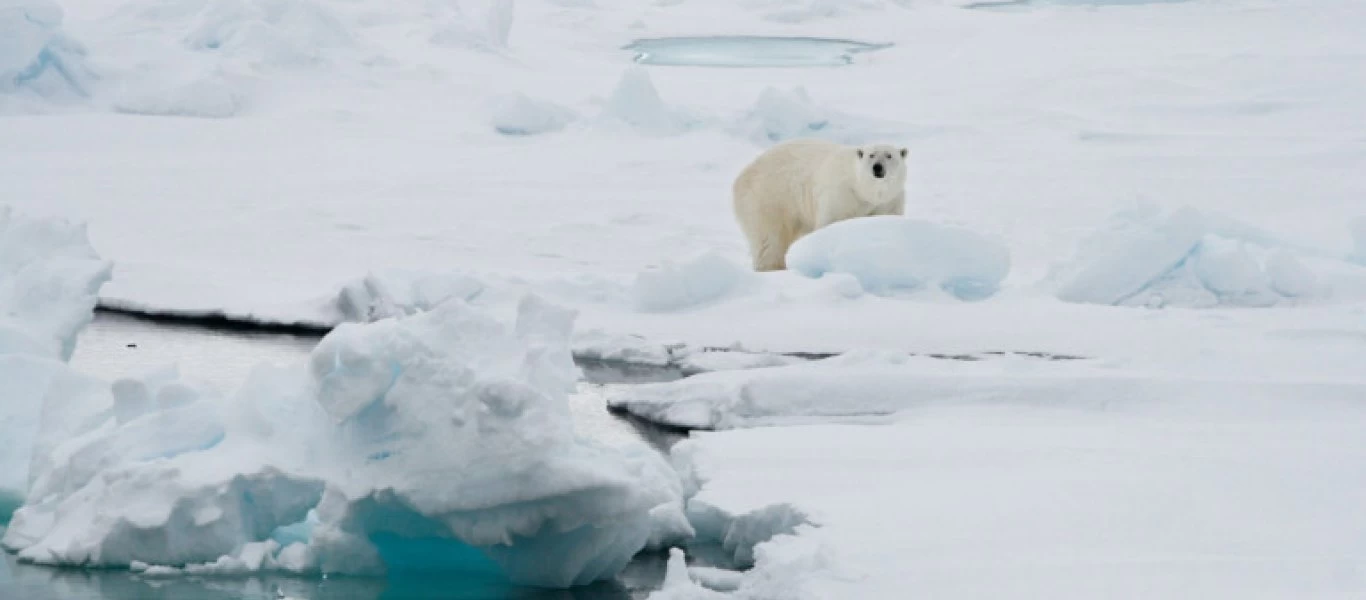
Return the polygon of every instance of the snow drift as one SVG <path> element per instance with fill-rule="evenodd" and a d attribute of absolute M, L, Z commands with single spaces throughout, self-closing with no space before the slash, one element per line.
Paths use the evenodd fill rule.
<path fill-rule="evenodd" d="M 4 546 L 32 562 L 199 572 L 248 568 L 362 574 L 429 569 L 463 571 L 519 584 L 564 587 L 611 577 L 654 537 L 678 533 L 681 486 L 668 464 L 642 444 L 608 448 L 575 437 L 566 398 L 579 374 L 567 349 L 575 313 L 527 296 L 518 305 L 515 320 L 505 322 L 455 299 L 411 317 L 340 326 L 319 343 L 305 368 L 258 368 L 236 394 L 223 398 L 167 369 L 49 401 L 35 448 L 35 486 L 3 539 Z"/>

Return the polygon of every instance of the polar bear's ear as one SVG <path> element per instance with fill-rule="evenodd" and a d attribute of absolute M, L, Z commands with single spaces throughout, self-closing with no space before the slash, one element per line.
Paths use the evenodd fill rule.
<path fill-rule="evenodd" d="M 861 148 L 856 150 L 856 151 L 858 158 L 862 159 L 864 157 L 864 153 L 862 149 Z"/>
<path fill-rule="evenodd" d="M 905 148 L 901 148 L 899 152 L 900 152 L 900 156 L 904 159 L 907 155 L 909 151 Z"/>

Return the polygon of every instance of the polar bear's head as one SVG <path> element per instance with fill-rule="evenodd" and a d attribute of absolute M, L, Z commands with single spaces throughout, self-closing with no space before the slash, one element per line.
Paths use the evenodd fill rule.
<path fill-rule="evenodd" d="M 885 144 L 859 146 L 855 150 L 857 161 L 856 181 L 861 190 L 869 190 L 876 199 L 888 198 L 904 188 L 906 176 L 905 159 L 907 155 L 907 149 Z"/>

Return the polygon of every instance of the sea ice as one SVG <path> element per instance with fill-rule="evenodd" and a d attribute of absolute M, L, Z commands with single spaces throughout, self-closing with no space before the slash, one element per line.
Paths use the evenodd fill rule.
<path fill-rule="evenodd" d="M 1163 214 L 1151 206 L 1116 214 L 1107 225 L 1081 241 L 1071 262 L 1058 266 L 1052 276 L 1059 298 L 1070 302 L 1157 307 L 1270 306 L 1336 297 L 1349 300 L 1359 297 L 1366 273 L 1340 260 L 1308 256 L 1268 236 L 1217 225 L 1225 220 L 1187 207 Z"/>
<path fill-rule="evenodd" d="M 818 278 L 828 273 L 845 273 L 855 276 L 866 291 L 879 295 L 936 287 L 962 300 L 977 300 L 993 295 L 1010 270 L 1010 253 L 1003 245 L 972 232 L 897 216 L 878 216 L 844 220 L 817 230 L 801 238 L 789 248 L 786 259 L 789 269 L 811 278 Z"/>
<path fill-rule="evenodd" d="M 0 0 L 0 94 L 13 93 L 22 89 L 45 98 L 62 99 L 87 96 L 95 75 L 85 64 L 85 48 L 62 32 L 64 13 L 59 5 L 49 0 Z"/>
<path fill-rule="evenodd" d="M 2 541 L 25 560 L 54 564 L 173 567 L 188 573 L 227 573 L 260 568 L 362 574 L 429 569 L 464 570 L 518 584 L 565 587 L 613 576 L 642 548 L 688 537 L 692 532 L 682 514 L 681 483 L 669 464 L 642 443 L 608 447 L 575 437 L 566 398 L 580 374 L 568 352 L 574 313 L 529 296 L 518 303 L 515 321 L 505 322 L 456 298 L 410 316 L 339 326 L 316 346 L 305 368 L 259 367 L 234 395 L 223 398 L 167 369 L 48 401 L 34 460 L 35 486 Z"/>
<path fill-rule="evenodd" d="M 0 521 L 7 520 L 12 510 L 23 500 L 29 487 L 31 451 L 38 437 L 39 423 L 46 418 L 45 398 L 60 398 L 86 385 L 89 380 L 64 365 L 74 351 L 77 333 L 91 320 L 99 288 L 111 277 L 111 264 L 99 258 L 88 242 L 85 226 L 57 219 L 35 219 L 17 215 L 6 207 L 0 207 L 0 381 L 5 382 L 0 392 L 0 439 L 5 440 L 0 450 Z"/>

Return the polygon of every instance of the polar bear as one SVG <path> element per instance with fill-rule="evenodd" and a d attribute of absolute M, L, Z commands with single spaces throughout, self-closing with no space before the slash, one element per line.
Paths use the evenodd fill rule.
<path fill-rule="evenodd" d="M 763 152 L 740 173 L 733 185 L 733 210 L 748 242 L 754 269 L 758 271 L 785 270 L 785 255 L 790 245 L 804 235 L 835 222 L 863 216 L 904 214 L 907 149 L 884 144 L 856 147 L 815 139 L 800 139 L 780 143 Z"/>

